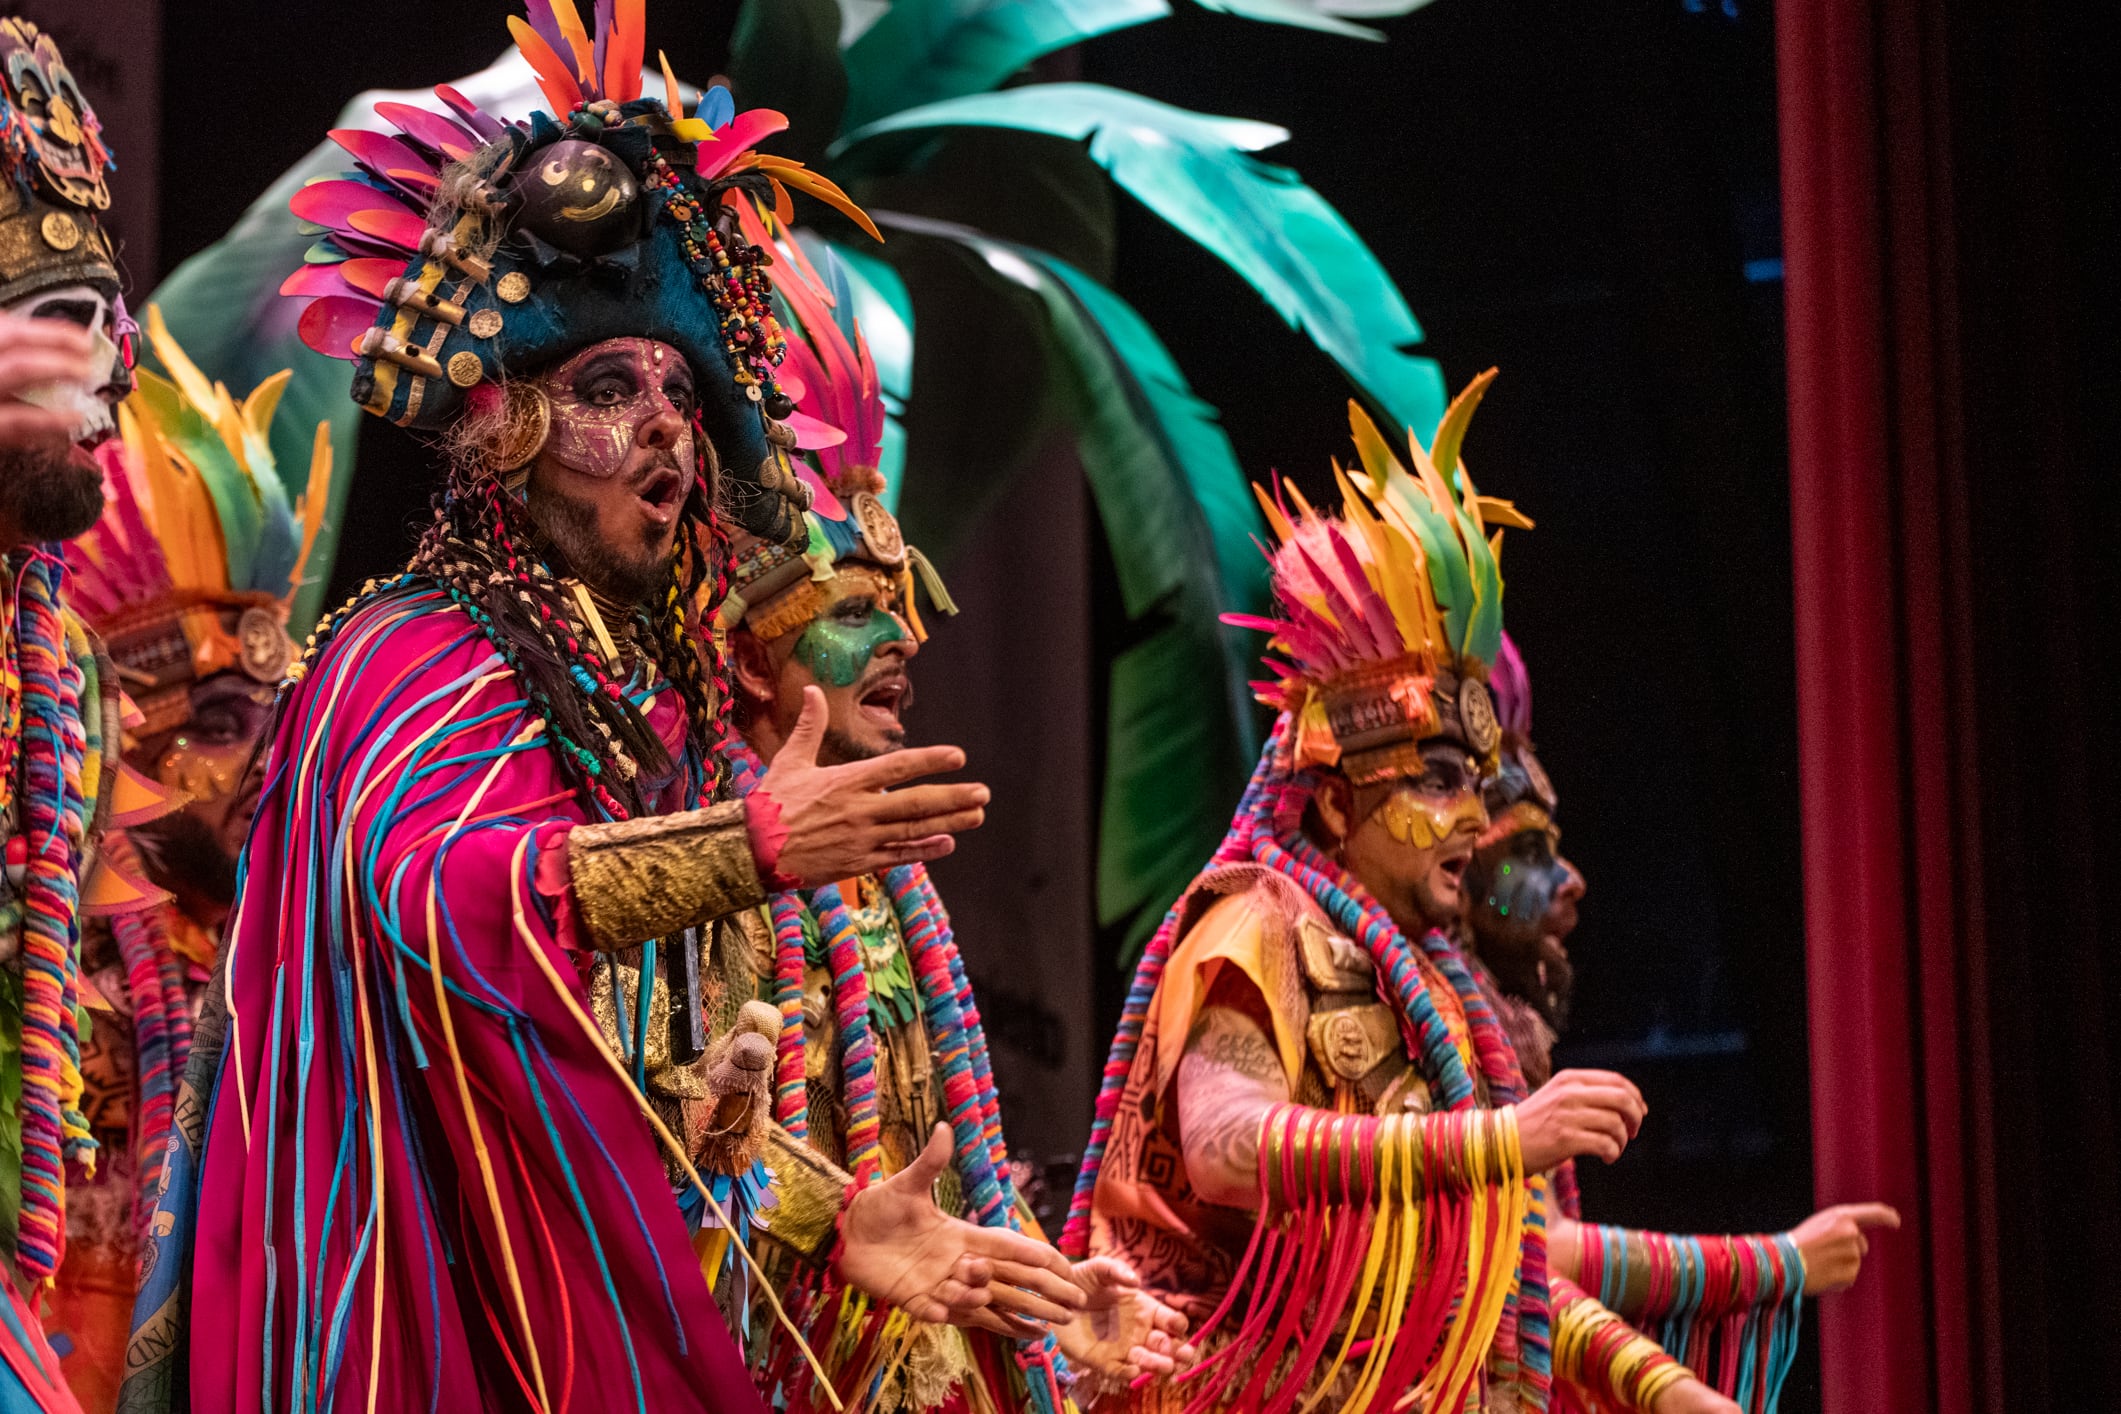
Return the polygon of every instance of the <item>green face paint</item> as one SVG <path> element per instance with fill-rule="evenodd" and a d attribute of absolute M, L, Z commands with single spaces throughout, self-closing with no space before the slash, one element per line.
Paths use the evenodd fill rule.
<path fill-rule="evenodd" d="M 795 658 L 809 668 L 821 686 L 845 688 L 858 681 L 877 649 L 906 636 L 895 617 L 879 609 L 872 609 L 861 623 L 852 623 L 826 616 L 815 620 L 800 636 L 793 650 Z"/>

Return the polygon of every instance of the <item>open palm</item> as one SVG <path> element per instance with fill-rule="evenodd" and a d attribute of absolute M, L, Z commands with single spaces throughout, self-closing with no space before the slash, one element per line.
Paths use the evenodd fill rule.
<path fill-rule="evenodd" d="M 1068 1323 L 1090 1298 L 1072 1276 L 1070 1264 L 1047 1244 L 1009 1229 L 981 1227 L 944 1214 L 933 1201 L 933 1184 L 951 1160 L 950 1129 L 939 1122 L 929 1144 L 909 1167 L 858 1194 L 846 1211 L 837 1266 L 843 1279 L 879 1300 L 902 1308 L 915 1320 L 984 1329 L 1016 1339 L 1038 1338 L 1051 1326 Z"/>

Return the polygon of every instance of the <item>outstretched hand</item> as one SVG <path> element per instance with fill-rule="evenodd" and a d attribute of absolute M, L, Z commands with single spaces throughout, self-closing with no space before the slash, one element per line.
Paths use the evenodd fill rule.
<path fill-rule="evenodd" d="M 1805 1295 L 1817 1295 L 1845 1289 L 1856 1282 L 1869 1244 L 1863 1230 L 1872 1227 L 1899 1228 L 1900 1219 L 1896 1209 L 1881 1203 L 1839 1204 L 1814 1213 L 1791 1232 L 1805 1265 Z"/>
<path fill-rule="evenodd" d="M 823 692 L 806 685 L 799 719 L 766 771 L 757 789 L 773 800 L 786 836 L 774 868 L 808 888 L 947 855 L 954 847 L 953 835 L 982 825 L 989 789 L 977 783 L 908 785 L 921 777 L 963 768 L 965 755 L 956 747 L 909 748 L 868 760 L 823 767 L 816 761 L 829 716 Z"/>
<path fill-rule="evenodd" d="M 1130 1381 L 1144 1375 L 1170 1375 L 1196 1363 L 1198 1350 L 1183 1340 L 1188 1324 L 1184 1315 L 1142 1290 L 1135 1270 L 1117 1257 L 1099 1256 L 1076 1263 L 1072 1274 L 1089 1301 L 1083 1313 L 1057 1333 L 1063 1353 L 1072 1364 L 1111 1379 Z"/>
<path fill-rule="evenodd" d="M 1694 1377 L 1690 1376 L 1668 1386 L 1652 1403 L 1650 1414 L 1745 1414 L 1740 1405 Z"/>
<path fill-rule="evenodd" d="M 1089 1301 L 1066 1260 L 1050 1245 L 1009 1229 L 981 1227 L 946 1215 L 934 1203 L 932 1187 L 953 1156 L 950 1128 L 939 1122 L 929 1144 L 909 1167 L 858 1194 L 845 1212 L 837 1267 L 843 1279 L 880 1301 L 899 1306 L 914 1320 L 988 1330 L 1013 1339 L 1038 1339 L 1054 1326 L 1068 1323 Z"/>

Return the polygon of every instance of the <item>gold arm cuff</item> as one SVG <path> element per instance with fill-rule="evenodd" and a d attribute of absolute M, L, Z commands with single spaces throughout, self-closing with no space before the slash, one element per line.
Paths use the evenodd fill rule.
<path fill-rule="evenodd" d="M 593 947 L 609 951 L 668 936 L 763 903 L 766 895 L 752 852 L 742 802 L 728 802 L 700 810 L 627 821 L 575 826 L 568 838 L 570 872 L 576 903 Z"/>
<path fill-rule="evenodd" d="M 806 1260 L 820 1261 L 831 1249 L 850 1176 L 775 1123 L 767 1128 L 763 1157 L 771 1175 L 770 1187 L 778 1202 L 764 1215 L 767 1234 Z"/>

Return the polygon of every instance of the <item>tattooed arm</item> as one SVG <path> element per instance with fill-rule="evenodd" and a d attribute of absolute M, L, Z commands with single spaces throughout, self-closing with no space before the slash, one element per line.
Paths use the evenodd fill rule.
<path fill-rule="evenodd" d="M 1210 990 L 1187 1041 L 1176 1082 L 1181 1143 L 1188 1176 L 1196 1193 L 1207 1202 L 1250 1209 L 1259 1201 L 1258 1144 L 1262 1120 L 1271 1107 L 1291 1100 L 1287 1079 L 1273 1039 L 1263 1000 L 1243 976 L 1228 968 Z"/>

